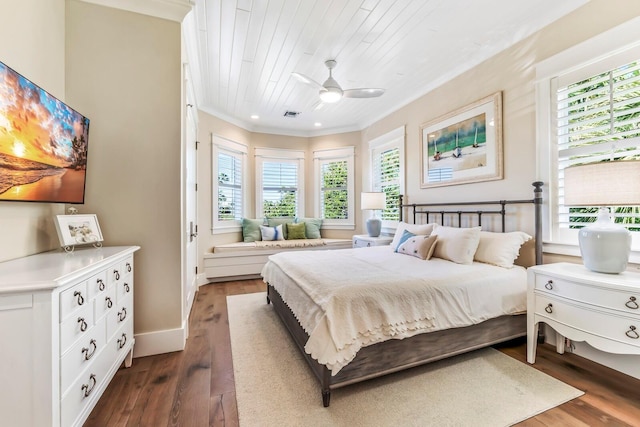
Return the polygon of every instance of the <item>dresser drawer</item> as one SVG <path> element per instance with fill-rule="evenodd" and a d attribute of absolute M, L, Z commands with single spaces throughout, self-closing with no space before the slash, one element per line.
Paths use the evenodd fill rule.
<path fill-rule="evenodd" d="M 110 286 L 106 291 L 99 295 L 94 299 L 95 314 L 95 318 L 96 322 L 108 313 L 110 310 L 115 309 L 116 303 L 116 286 Z"/>
<path fill-rule="evenodd" d="M 83 281 L 60 293 L 60 298 L 59 302 L 60 310 L 60 320 L 63 321 L 65 320 L 81 307 L 85 307 L 89 305 L 89 299 L 87 289 L 87 281 Z"/>
<path fill-rule="evenodd" d="M 125 277 L 116 285 L 117 293 L 116 297 L 118 302 L 123 300 L 133 293 L 133 276 L 130 275 Z"/>
<path fill-rule="evenodd" d="M 61 380 L 60 387 L 61 395 L 65 394 L 66 391 L 86 368 L 91 365 L 93 361 L 97 359 L 98 354 L 105 348 L 106 338 L 106 319 L 103 318 L 84 336 L 74 344 L 68 352 L 61 358 L 60 375 Z"/>
<path fill-rule="evenodd" d="M 608 339 L 635 346 L 640 347 L 640 317 L 628 317 L 620 315 L 614 315 L 610 312 L 600 311 L 591 306 L 576 304 L 557 298 L 550 298 L 544 295 L 537 294 L 535 304 L 535 312 L 538 316 L 550 319 L 579 330 Z"/>
<path fill-rule="evenodd" d="M 60 353 L 64 354 L 76 340 L 88 335 L 90 330 L 94 324 L 93 309 L 90 304 L 85 304 L 82 308 L 76 311 L 73 316 L 67 318 L 60 326 Z"/>
<path fill-rule="evenodd" d="M 91 277 L 87 282 L 88 290 L 88 294 L 90 299 L 97 297 L 100 294 L 106 291 L 108 287 L 107 271 L 105 270 L 100 272 L 100 273 L 96 275 Z"/>
<path fill-rule="evenodd" d="M 133 317 L 133 298 L 132 294 L 128 294 L 128 297 L 118 301 L 116 306 L 107 313 L 107 339 L 111 340 L 114 335 L 127 321 Z"/>
<path fill-rule="evenodd" d="M 86 409 L 90 402 L 95 402 L 94 397 L 98 396 L 106 386 L 107 376 L 110 368 L 114 360 L 112 354 L 105 349 L 96 356 L 96 360 L 84 371 L 79 376 L 62 397 L 60 409 L 61 426 L 73 426 L 79 415 Z"/>
<path fill-rule="evenodd" d="M 535 285 L 536 290 L 547 293 L 598 306 L 640 315 L 640 291 L 636 293 L 610 289 L 605 289 L 587 284 L 583 284 L 560 278 L 556 278 L 544 275 L 537 275 Z"/>

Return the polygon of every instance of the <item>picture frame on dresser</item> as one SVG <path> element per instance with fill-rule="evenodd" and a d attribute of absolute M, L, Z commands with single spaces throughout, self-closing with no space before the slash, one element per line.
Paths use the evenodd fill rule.
<path fill-rule="evenodd" d="M 72 215 L 55 215 L 55 223 L 57 232 L 61 247 L 66 251 L 72 251 L 76 245 L 86 245 L 90 244 L 96 247 L 102 246 L 103 236 L 98 222 L 97 215 L 93 214 L 76 214 Z"/>

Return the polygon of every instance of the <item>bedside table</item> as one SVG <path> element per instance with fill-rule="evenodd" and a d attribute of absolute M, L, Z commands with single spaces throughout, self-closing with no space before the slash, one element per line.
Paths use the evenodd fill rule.
<path fill-rule="evenodd" d="M 614 274 L 595 273 L 578 264 L 557 263 L 529 267 L 528 272 L 527 315 L 527 360 L 530 364 L 535 362 L 538 331 L 540 322 L 546 323 L 557 332 L 556 348 L 558 353 L 564 353 L 564 337 L 577 341 L 583 341 L 600 350 L 611 353 L 640 355 L 640 274 L 629 272 Z"/>
<path fill-rule="evenodd" d="M 368 235 L 353 235 L 353 248 L 357 248 L 377 246 L 381 246 L 388 245 L 392 242 L 393 238 L 392 236 L 384 236 L 372 237 Z"/>

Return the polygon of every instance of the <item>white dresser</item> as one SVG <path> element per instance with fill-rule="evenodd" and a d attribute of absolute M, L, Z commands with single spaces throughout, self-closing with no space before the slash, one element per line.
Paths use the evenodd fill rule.
<path fill-rule="evenodd" d="M 0 263 L 0 339 L 2 346 L 0 353 L 0 424 L 14 427 L 25 426 L 71 426 L 82 425 L 122 362 L 127 366 L 131 366 L 134 342 L 133 331 L 133 280 L 134 254 L 138 246 L 77 249 L 72 254 L 57 250 Z"/>
<path fill-rule="evenodd" d="M 528 271 L 527 330 L 527 362 L 535 363 L 536 350 L 539 322 L 545 322 L 557 332 L 557 352 L 564 353 L 564 337 L 577 341 L 583 341 L 600 350 L 611 353 L 640 355 L 640 274 L 629 272 L 618 274 L 595 273 L 578 264 L 558 263 L 530 267 Z"/>

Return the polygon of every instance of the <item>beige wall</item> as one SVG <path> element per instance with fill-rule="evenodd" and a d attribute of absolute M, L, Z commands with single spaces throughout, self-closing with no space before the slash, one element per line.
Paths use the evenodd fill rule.
<path fill-rule="evenodd" d="M 106 245 L 138 245 L 142 248 L 136 255 L 135 288 L 135 334 L 181 328 L 181 272 L 180 207 L 181 117 L 181 35 L 179 23 L 74 0 L 68 0 L 66 15 L 66 81 L 68 101 L 91 119 L 86 197 L 84 206 L 78 206 L 81 212 L 97 213 Z"/>
<path fill-rule="evenodd" d="M 65 0 L 22 0 L 18 2 L 4 1 L 0 6 L 0 51 L 1 61 L 60 99 L 65 100 L 65 47 L 64 42 L 65 12 Z M 59 246 L 57 235 L 52 216 L 64 213 L 64 204 L 27 203 L 23 202 L 0 202 L 0 261 L 16 258 L 52 249 Z"/>

